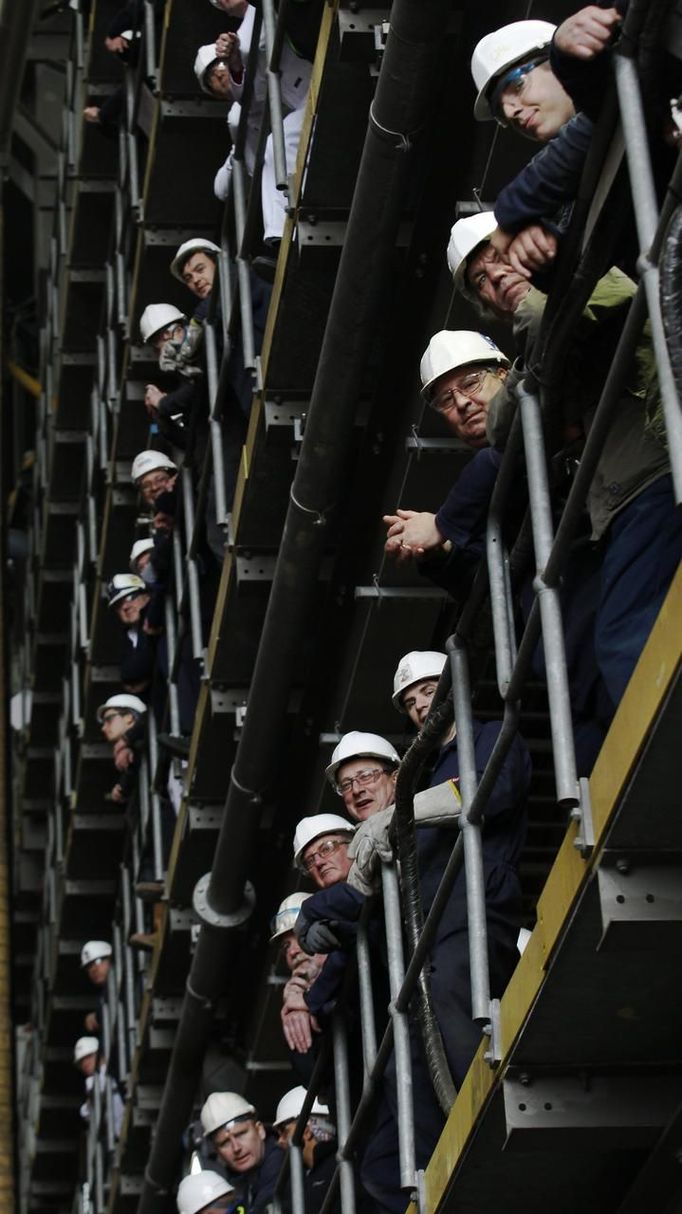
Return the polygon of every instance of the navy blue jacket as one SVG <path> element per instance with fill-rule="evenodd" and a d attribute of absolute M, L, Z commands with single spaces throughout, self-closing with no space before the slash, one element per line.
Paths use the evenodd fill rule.
<path fill-rule="evenodd" d="M 560 130 L 556 137 L 549 141 L 500 193 L 496 201 L 494 211 L 498 225 L 508 231 L 517 232 L 530 225 L 541 221 L 560 235 L 568 226 L 592 134 L 593 125 L 587 114 L 579 113 Z"/>

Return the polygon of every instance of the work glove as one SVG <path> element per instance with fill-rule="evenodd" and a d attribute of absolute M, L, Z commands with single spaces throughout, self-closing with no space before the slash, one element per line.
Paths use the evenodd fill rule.
<path fill-rule="evenodd" d="M 390 862 L 393 858 L 392 826 L 395 809 L 393 805 L 370 817 L 358 827 L 348 847 L 348 855 L 353 861 L 347 880 L 349 885 L 366 895 L 376 892 L 380 883 L 380 862 Z M 440 826 L 457 825 L 458 816 L 461 811 L 461 799 L 457 786 L 453 780 L 448 781 L 419 793 L 414 798 L 414 820 L 417 825 Z"/>
<path fill-rule="evenodd" d="M 299 914 L 294 930 L 301 946 L 309 955 L 320 954 L 327 954 L 342 947 L 341 941 L 335 932 L 336 924 L 334 920 L 326 921 L 322 920 L 309 922 L 303 914 Z"/>

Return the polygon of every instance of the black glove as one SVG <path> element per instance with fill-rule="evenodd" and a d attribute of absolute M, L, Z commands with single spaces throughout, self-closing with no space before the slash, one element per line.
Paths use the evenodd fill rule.
<path fill-rule="evenodd" d="M 341 942 L 333 929 L 337 927 L 336 921 L 308 921 L 303 915 L 299 914 L 294 930 L 298 940 L 305 952 L 311 955 L 329 953 L 342 947 Z"/>

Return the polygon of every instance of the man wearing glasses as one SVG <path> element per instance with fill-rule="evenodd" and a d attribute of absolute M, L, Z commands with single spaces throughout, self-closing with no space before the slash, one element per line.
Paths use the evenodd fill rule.
<path fill-rule="evenodd" d="M 325 773 L 336 793 L 343 801 L 346 813 L 358 823 L 393 804 L 395 792 L 395 781 L 400 758 L 392 744 L 379 735 L 357 731 L 351 731 L 343 736 L 333 753 L 331 761 Z"/>
<path fill-rule="evenodd" d="M 487 507 L 499 466 L 499 455 L 487 449 L 486 427 L 489 404 L 502 387 L 511 362 L 489 336 L 478 332 L 443 330 L 433 336 L 421 360 L 422 396 L 443 418 L 449 430 L 464 444 L 480 453 L 466 468 L 438 513 L 420 512 L 409 509 L 398 509 L 394 515 L 386 515 L 383 520 L 387 527 L 386 553 L 400 561 L 415 557 L 420 559 L 443 548 L 447 554 L 453 546 L 465 550 L 467 541 L 467 528 L 461 523 L 473 513 L 478 521 L 480 503 Z"/>

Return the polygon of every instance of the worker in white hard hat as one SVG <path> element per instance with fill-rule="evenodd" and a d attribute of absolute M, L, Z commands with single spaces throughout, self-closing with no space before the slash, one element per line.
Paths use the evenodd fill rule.
<path fill-rule="evenodd" d="M 137 696 L 126 693 L 120 693 L 110 697 L 96 712 L 104 738 L 112 746 L 112 755 L 118 778 L 110 794 L 111 799 L 118 804 L 124 804 L 135 790 L 141 755 L 146 743 L 146 704 Z"/>
<path fill-rule="evenodd" d="M 74 1065 L 85 1078 L 94 1075 L 97 1068 L 100 1047 L 98 1038 L 93 1036 L 83 1036 L 78 1038 L 74 1046 L 73 1059 Z"/>
<path fill-rule="evenodd" d="M 484 480 L 484 506 L 488 501 L 490 476 L 494 482 L 500 460 L 482 450 L 487 447 L 486 427 L 489 405 L 504 384 L 511 361 L 488 335 L 479 332 L 443 330 L 433 336 L 421 360 L 420 369 L 423 396 L 430 406 L 443 417 L 449 429 L 467 446 L 477 451 L 482 458 L 474 461 L 464 470 L 454 489 L 455 501 L 451 494 L 436 514 L 399 507 L 394 514 L 384 516 L 387 533 L 385 551 L 399 561 L 413 559 L 422 560 L 446 546 L 464 548 L 460 519 L 468 512 L 462 508 L 461 496 L 469 491 L 469 482 L 473 481 L 473 492 L 476 497 Z"/>
<path fill-rule="evenodd" d="M 333 752 L 330 764 L 326 769 L 327 778 L 337 794 L 342 798 L 346 812 L 357 822 L 363 820 L 393 803 L 397 769 L 400 762 L 400 757 L 392 744 L 379 735 L 357 731 L 351 731 L 343 736 Z"/>
<path fill-rule="evenodd" d="M 329 1188 L 336 1166 L 336 1128 L 330 1117 L 329 1108 L 315 1097 L 309 1112 L 307 1120 L 300 1137 L 300 1148 L 304 1171 L 304 1205 L 306 1214 L 318 1214 Z M 280 1099 L 273 1123 L 279 1146 L 282 1150 L 288 1150 L 307 1096 L 306 1087 L 299 1086 L 290 1090 Z"/>
<path fill-rule="evenodd" d="M 177 1200 L 178 1214 L 222 1214 L 234 1204 L 234 1186 L 222 1176 L 210 1169 L 186 1175 L 178 1185 Z"/>
<path fill-rule="evenodd" d="M 210 1142 L 226 1171 L 228 1180 L 234 1185 L 239 1202 L 245 1206 L 245 1214 L 260 1214 L 271 1201 L 282 1162 L 275 1134 L 264 1125 L 254 1106 L 237 1092 L 214 1092 L 205 1100 L 200 1116 L 205 1138 Z"/>
<path fill-rule="evenodd" d="M 494 209 L 498 227 L 491 239 L 494 247 L 514 269 L 527 277 L 551 267 L 557 251 L 557 241 L 568 224 L 592 135 L 592 120 L 598 115 L 606 89 L 607 75 L 594 62 L 609 45 L 620 20 L 616 7 L 601 10 L 591 5 L 556 28 L 547 22 L 532 20 L 514 22 L 488 34 L 477 44 L 472 59 L 472 73 L 478 93 L 474 113 L 481 119 L 495 118 L 527 137 L 549 145 L 499 193 Z"/>
<path fill-rule="evenodd" d="M 206 54 L 206 65 L 195 63 L 195 72 L 202 88 L 217 97 L 229 96 L 237 103 L 241 101 L 245 79 L 245 70 L 252 38 L 255 9 L 249 5 L 237 34 L 225 33 L 218 37 L 213 52 L 218 58 L 210 62 L 211 47 L 201 48 Z M 297 54 L 286 37 L 282 46 L 278 73 L 284 118 L 283 123 L 284 146 L 287 175 L 294 172 L 303 120 L 304 108 L 311 76 L 311 64 Z M 267 283 L 273 282 L 286 217 L 287 195 L 278 187 L 275 175 L 273 141 L 269 134 L 265 147 L 261 184 L 261 196 L 264 237 L 262 249 L 252 262 L 253 271 Z M 262 117 L 267 96 L 267 55 L 262 30 L 247 122 L 244 155 L 247 171 L 254 173 Z M 227 196 L 232 168 L 232 152 L 216 175 L 214 188 L 218 198 L 223 201 Z M 227 119 L 232 129 L 238 124 L 239 116 L 231 111 Z"/>
<path fill-rule="evenodd" d="M 112 946 L 108 942 L 99 940 L 89 940 L 82 947 L 80 957 L 81 967 L 88 979 L 97 989 L 97 1009 L 87 1013 L 84 1019 L 84 1026 L 87 1033 L 94 1034 L 101 1031 L 102 1008 L 105 998 L 105 990 L 109 973 L 111 969 Z"/>
<path fill-rule="evenodd" d="M 133 461 L 131 468 L 131 478 L 146 503 L 153 505 L 160 494 L 174 491 L 178 471 L 177 464 L 162 452 L 154 449 L 148 449 L 139 453 Z"/>
<path fill-rule="evenodd" d="M 134 542 L 131 548 L 129 562 L 130 572 L 148 582 L 144 575 L 144 571 L 149 567 L 154 550 L 154 540 L 151 536 L 146 538 L 139 539 Z M 149 579 L 153 582 L 155 578 Z"/>
<path fill-rule="evenodd" d="M 286 897 L 280 904 L 271 924 L 272 928 L 271 943 L 277 942 L 283 959 L 290 975 L 283 989 L 281 1015 L 283 1033 L 289 1049 L 295 1054 L 305 1054 L 310 1050 L 317 1027 L 305 1001 L 305 995 L 319 975 L 326 959 L 324 955 L 311 956 L 303 950 L 295 934 L 294 927 L 302 905 L 311 895 L 304 892 L 298 892 Z"/>
<path fill-rule="evenodd" d="M 107 1068 L 101 1054 L 99 1038 L 92 1036 L 82 1036 L 75 1042 L 73 1057 L 74 1064 L 83 1076 L 85 1083 L 85 1099 L 79 1110 L 80 1116 L 85 1122 L 89 1122 L 94 1101 L 94 1088 L 97 1083 L 103 1100 L 107 1082 Z M 123 1103 L 115 1078 L 110 1075 L 112 1129 L 114 1138 L 118 1138 L 124 1110 Z"/>
<path fill-rule="evenodd" d="M 337 815 L 325 813 L 303 818 L 297 825 L 294 837 L 294 864 L 307 874 L 320 890 L 345 880 L 350 867 L 347 850 L 355 828 L 353 824 Z"/>
<path fill-rule="evenodd" d="M 220 247 L 211 240 L 199 237 L 195 237 L 185 241 L 180 245 L 170 265 L 171 273 L 181 282 L 201 301 L 206 301 L 211 292 L 215 277 Z"/>

